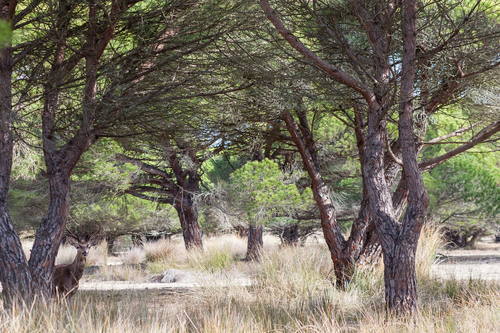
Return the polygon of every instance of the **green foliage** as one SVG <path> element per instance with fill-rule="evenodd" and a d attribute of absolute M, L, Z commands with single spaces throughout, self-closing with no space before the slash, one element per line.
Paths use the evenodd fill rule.
<path fill-rule="evenodd" d="M 496 154 L 462 154 L 437 167 L 424 176 L 431 201 L 430 211 L 433 217 L 445 224 L 451 235 L 461 235 L 466 239 L 476 233 L 482 234 L 488 231 L 492 231 L 499 226 L 498 220 L 500 197 L 500 173 L 497 167 Z"/>
<path fill-rule="evenodd" d="M 247 163 L 242 167 L 231 174 L 230 178 L 231 186 L 231 198 L 246 215 L 248 219 L 251 223 L 263 223 L 267 222 L 274 216 L 278 214 L 291 214 L 296 210 L 303 206 L 305 200 L 310 197 L 311 192 L 305 191 L 302 196 L 295 184 L 287 184 L 283 173 L 276 162 L 265 158 L 263 161 L 252 161 Z"/>
<path fill-rule="evenodd" d="M 136 167 L 130 164 L 117 164 L 113 156 L 121 151 L 120 146 L 109 140 L 102 140 L 85 153 L 76 167 L 72 176 L 72 185 L 69 228 L 77 232 L 89 231 L 100 228 L 108 235 L 119 235 L 143 231 L 164 230 L 175 231 L 180 229 L 177 215 L 173 207 L 168 205 L 161 205 L 125 194 L 132 178 L 137 171 Z M 46 178 L 41 176 L 39 170 L 35 173 L 28 170 L 29 161 L 38 160 L 40 156 L 34 151 L 23 150 L 16 165 L 19 177 L 14 179 L 9 196 L 9 204 L 11 213 L 17 229 L 32 232 L 38 225 L 45 215 L 49 198 L 46 189 L 48 185 Z"/>
<path fill-rule="evenodd" d="M 202 181 L 205 186 L 209 188 L 212 188 L 214 184 L 228 181 L 231 173 L 245 164 L 245 159 L 240 156 L 236 155 L 232 155 L 228 153 L 224 153 L 216 156 L 204 162 L 202 167 L 203 171 Z"/>

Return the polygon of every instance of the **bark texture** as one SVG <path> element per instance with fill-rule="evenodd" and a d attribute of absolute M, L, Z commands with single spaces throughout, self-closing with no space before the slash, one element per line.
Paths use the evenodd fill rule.
<path fill-rule="evenodd" d="M 195 195 L 200 192 L 200 177 L 197 170 L 182 168 L 180 157 L 176 154 L 171 154 L 168 158 L 176 180 L 174 192 L 174 206 L 177 211 L 179 217 L 186 249 L 190 250 L 196 248 L 203 249 L 202 234 L 198 221 L 198 209 L 195 202 Z M 195 154 L 191 151 L 191 161 L 197 161 Z"/>
<path fill-rule="evenodd" d="M 201 230 L 198 221 L 198 211 L 193 201 L 192 194 L 186 193 L 181 192 L 175 200 L 174 206 L 178 214 L 182 230 L 185 247 L 189 250 L 195 248 L 203 249 L 203 247 Z"/>
<path fill-rule="evenodd" d="M 247 248 L 246 260 L 251 261 L 259 261 L 261 256 L 261 252 L 263 248 L 263 226 L 258 226 L 251 224 L 248 229 Z"/>
<path fill-rule="evenodd" d="M 349 239 L 345 240 L 336 219 L 336 214 L 334 205 L 330 195 L 330 190 L 321 175 L 320 166 L 317 154 L 317 150 L 307 120 L 305 113 L 298 111 L 298 116 L 299 122 L 297 123 L 290 112 L 285 112 L 283 116 L 287 129 L 291 136 L 293 142 L 301 155 L 304 166 L 310 177 L 313 196 L 320 213 L 320 217 L 321 225 L 324 237 L 329 249 L 331 258 L 333 262 L 336 279 L 336 286 L 340 288 L 345 288 L 349 283 L 353 276 L 355 264 L 363 253 L 369 254 L 364 251 L 368 228 L 370 221 L 367 207 L 367 198 L 364 199 L 358 216 L 353 225 Z"/>
<path fill-rule="evenodd" d="M 13 149 L 13 135 L 12 131 L 13 121 L 12 96 L 12 78 L 13 66 L 12 51 L 9 44 L 0 49 L 0 281 L 3 287 L 4 304 L 7 308 L 14 305 L 19 301 L 29 303 L 32 294 L 31 277 L 26 258 L 21 245 L 20 239 L 15 231 L 7 209 L 6 201 L 9 188 L 12 167 Z M 15 11 L 17 1 L 0 1 L 0 19 L 11 24 Z"/>

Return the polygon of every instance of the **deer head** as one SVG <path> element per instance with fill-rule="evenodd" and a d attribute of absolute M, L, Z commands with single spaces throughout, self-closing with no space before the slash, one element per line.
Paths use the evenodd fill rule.
<path fill-rule="evenodd" d="M 88 233 L 84 235 L 77 235 L 66 228 L 66 234 L 67 240 L 71 245 L 77 249 L 77 253 L 85 257 L 88 255 L 90 248 L 98 244 L 102 239 L 102 235 L 100 231 L 91 233 Z"/>

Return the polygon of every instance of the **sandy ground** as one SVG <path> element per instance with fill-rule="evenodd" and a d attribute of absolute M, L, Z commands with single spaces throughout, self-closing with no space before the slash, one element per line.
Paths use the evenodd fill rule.
<path fill-rule="evenodd" d="M 472 279 L 495 280 L 500 281 L 500 243 L 494 243 L 490 241 L 488 242 L 482 242 L 478 244 L 477 249 L 471 250 L 448 250 L 440 252 L 440 257 L 432 268 L 431 271 L 434 276 L 449 279 L 449 278 L 462 279 Z"/>
<path fill-rule="evenodd" d="M 140 291 L 141 290 L 153 290 L 157 289 L 164 290 L 179 290 L 200 288 L 213 287 L 244 287 L 252 285 L 252 281 L 248 278 L 237 278 L 229 281 L 212 281 L 205 283 L 201 281 L 197 283 L 184 283 L 180 282 L 170 283 L 147 283 L 149 282 L 142 283 L 122 281 L 110 281 L 88 282 L 80 283 L 79 290 L 98 291 L 109 291 L 132 290 Z"/>
<path fill-rule="evenodd" d="M 447 279 L 472 279 L 495 280 L 500 281 L 500 244 L 490 242 L 488 243 L 479 243 L 478 249 L 470 250 L 444 250 L 439 253 L 439 258 L 432 268 L 431 273 L 437 277 Z M 212 279 L 208 281 L 196 283 L 142 283 L 110 281 L 98 282 L 87 282 L 79 284 L 81 290 L 95 291 L 146 290 L 178 290 L 193 289 L 207 287 L 251 286 L 252 282 L 250 278 L 239 277 L 229 280 L 217 281 Z"/>
<path fill-rule="evenodd" d="M 470 250 L 446 250 L 440 251 L 438 261 L 431 267 L 431 274 L 437 277 L 445 279 L 474 279 L 493 280 L 500 281 L 500 243 L 486 242 L 478 244 L 478 249 Z M 200 288 L 215 287 L 251 286 L 252 282 L 250 278 L 240 276 L 229 279 L 210 279 L 205 281 L 201 280 L 195 283 L 191 282 L 160 283 L 152 282 L 104 281 L 93 281 L 81 282 L 79 289 L 89 291 L 145 291 L 149 290 L 182 291 Z M 113 262 L 110 265 L 116 265 L 121 263 Z"/>

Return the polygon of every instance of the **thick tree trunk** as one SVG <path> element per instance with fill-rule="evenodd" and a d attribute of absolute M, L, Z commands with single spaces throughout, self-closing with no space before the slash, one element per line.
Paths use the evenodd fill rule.
<path fill-rule="evenodd" d="M 194 201 L 192 197 L 192 193 L 181 191 L 175 199 L 174 206 L 178 214 L 183 234 L 184 243 L 187 250 L 196 249 L 203 249 L 202 237 L 201 229 L 198 222 L 198 212 L 195 206 Z"/>
<path fill-rule="evenodd" d="M 178 214 L 183 234 L 186 250 L 197 249 L 203 249 L 202 234 L 198 221 L 198 210 L 195 204 L 194 195 L 199 192 L 200 176 L 198 173 L 198 167 L 189 169 L 183 168 L 180 158 L 177 153 L 171 153 L 168 157 L 169 164 L 176 178 L 176 188 L 173 200 L 175 208 Z M 188 144 L 177 142 L 178 146 L 183 148 L 191 160 L 201 166 L 201 163 L 198 159 L 194 150 L 192 150 Z"/>
<path fill-rule="evenodd" d="M 24 252 L 23 252 L 20 240 L 13 228 L 5 204 L 0 203 L 0 280 L 3 290 L 4 307 L 8 308 L 20 302 L 28 304 L 32 301 L 32 290 L 31 275 Z"/>
<path fill-rule="evenodd" d="M 3 289 L 4 307 L 8 308 L 19 302 L 24 302 L 29 303 L 32 295 L 31 280 L 31 276 L 25 255 L 23 251 L 19 237 L 14 230 L 13 225 L 8 212 L 6 203 L 9 187 L 12 167 L 13 147 L 12 123 L 13 121 L 12 98 L 12 53 L 10 47 L 5 47 L 0 50 L 0 279 Z M 0 1 L 0 19 L 10 22 L 15 11 L 15 1 Z"/>
<path fill-rule="evenodd" d="M 415 256 L 416 248 L 413 241 L 409 242 L 402 241 L 397 244 L 393 251 L 384 251 L 384 279 L 386 306 L 388 311 L 397 315 L 402 315 L 416 311 L 417 307 L 417 287 L 415 265 Z"/>
<path fill-rule="evenodd" d="M 257 226 L 250 224 L 248 231 L 247 248 L 246 260 L 251 261 L 260 261 L 261 254 L 263 247 L 263 226 Z"/>
<path fill-rule="evenodd" d="M 53 173 L 53 170 L 49 170 L 49 181 L 50 201 L 47 215 L 42 222 L 36 233 L 29 263 L 33 278 L 33 285 L 36 292 L 41 296 L 45 298 L 52 298 L 52 278 L 54 270 L 54 264 L 64 231 L 69 212 L 69 202 L 70 180 L 68 172 Z"/>

